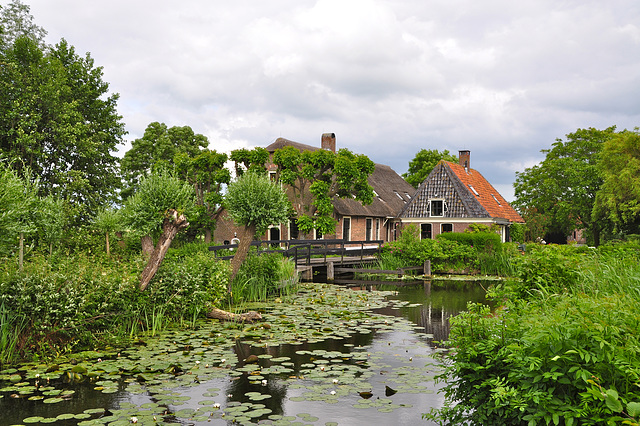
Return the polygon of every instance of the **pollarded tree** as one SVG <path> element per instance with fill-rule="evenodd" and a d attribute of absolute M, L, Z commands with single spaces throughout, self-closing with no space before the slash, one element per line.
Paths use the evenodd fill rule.
<path fill-rule="evenodd" d="M 443 160 L 453 162 L 457 162 L 458 160 L 455 156 L 451 154 L 446 149 L 441 152 L 435 149 L 421 149 L 409 163 L 409 170 L 402 175 L 407 182 L 416 188 L 425 180 L 440 160 Z"/>
<path fill-rule="evenodd" d="M 162 262 L 171 243 L 177 234 L 189 225 L 187 217 L 193 210 L 195 203 L 195 194 L 192 186 L 165 171 L 157 171 L 142 179 L 135 194 L 126 201 L 123 211 L 125 222 L 138 236 L 159 236 L 158 240 L 142 273 L 139 287 L 141 291 L 145 290 Z"/>
<path fill-rule="evenodd" d="M 241 265 L 246 258 L 252 241 L 256 234 L 264 233 L 269 226 L 283 222 L 288 219 L 290 204 L 285 193 L 277 183 L 272 182 L 266 174 L 250 171 L 245 173 L 229 185 L 224 200 L 224 204 L 236 225 L 243 227 L 240 237 L 240 242 L 236 253 L 231 262 L 232 269 L 230 283 L 235 277 Z"/>
<path fill-rule="evenodd" d="M 127 151 L 121 161 L 121 171 L 126 184 L 122 192 L 122 198 L 126 199 L 135 191 L 140 179 L 150 174 L 157 164 L 170 168 L 174 163 L 174 159 L 177 154 L 183 153 L 193 158 L 200 154 L 202 150 L 208 146 L 208 139 L 203 135 L 197 134 L 188 126 L 174 126 L 169 129 L 165 123 L 153 122 L 146 127 L 143 137 L 133 141 L 131 149 Z"/>
<path fill-rule="evenodd" d="M 603 182 L 596 196 L 596 200 L 593 212 L 593 220 L 607 224 L 608 231 L 618 234 L 640 234 L 640 136 L 639 129 L 635 127 L 634 131 L 623 131 L 606 141 L 599 159 L 598 168 L 603 178 Z"/>
<path fill-rule="evenodd" d="M 122 230 L 122 212 L 113 208 L 103 208 L 98 212 L 93 221 L 93 227 L 99 231 L 105 234 L 106 253 L 109 258 L 110 256 L 110 235 Z"/>
<path fill-rule="evenodd" d="M 269 153 L 265 148 L 257 147 L 251 150 L 244 148 L 233 150 L 230 156 L 230 160 L 234 162 L 236 177 L 242 176 L 246 171 L 261 172 L 266 171 L 266 164 L 269 159 Z"/>
<path fill-rule="evenodd" d="M 599 244 L 601 223 L 591 219 L 596 195 L 602 184 L 603 179 L 598 167 L 599 155 L 606 141 L 615 136 L 615 126 L 604 130 L 590 129 L 580 129 L 566 136 L 566 142 L 558 138 L 551 149 L 541 151 L 547 155 L 540 164 L 526 169 L 521 173 L 517 173 L 514 185 L 516 199 L 513 204 L 524 213 L 529 210 L 546 217 L 547 235 L 556 235 L 556 239 L 563 239 L 576 229 L 586 229 L 595 244 Z"/>
<path fill-rule="evenodd" d="M 276 177 L 279 182 L 286 184 L 290 191 L 292 207 L 296 211 L 298 228 L 304 235 L 310 235 L 314 229 L 325 235 L 335 233 L 335 226 L 336 222 L 333 216 L 333 206 L 332 201 L 334 197 L 355 199 L 364 204 L 370 204 L 373 199 L 373 189 L 368 183 L 368 178 L 375 168 L 375 164 L 367 157 L 361 154 L 354 154 L 346 149 L 340 149 L 337 153 L 327 150 L 305 151 L 301 152 L 294 147 L 288 146 L 275 151 L 273 161 L 277 168 Z"/>

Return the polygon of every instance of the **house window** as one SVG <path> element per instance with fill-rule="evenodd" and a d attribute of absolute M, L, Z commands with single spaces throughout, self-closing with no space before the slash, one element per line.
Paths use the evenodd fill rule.
<path fill-rule="evenodd" d="M 430 216 L 434 217 L 443 216 L 444 214 L 444 201 L 442 200 L 431 200 L 430 203 Z"/>
<path fill-rule="evenodd" d="M 273 227 L 269 228 L 269 240 L 273 241 L 277 241 L 280 240 L 280 228 L 278 227 Z M 271 246 L 274 249 L 278 247 L 278 243 L 272 243 Z"/>
<path fill-rule="evenodd" d="M 453 232 L 453 226 L 454 225 L 445 223 L 446 224 L 441 224 L 441 233 Z"/>
<path fill-rule="evenodd" d="M 350 241 L 351 233 L 351 218 L 349 217 L 344 217 L 343 220 L 343 225 L 342 234 L 343 240 L 348 241 Z"/>
<path fill-rule="evenodd" d="M 432 225 L 430 224 L 421 224 L 421 239 L 431 239 L 432 237 Z"/>
<path fill-rule="evenodd" d="M 268 174 L 269 174 L 269 178 L 271 182 L 275 182 L 276 181 L 277 173 L 276 171 L 269 171 Z"/>
<path fill-rule="evenodd" d="M 380 223 L 381 225 L 380 219 L 376 219 L 375 235 L 375 239 L 378 240 L 380 239 Z"/>
<path fill-rule="evenodd" d="M 299 232 L 296 219 L 292 218 L 289 223 L 289 235 L 290 239 L 298 239 L 299 237 Z"/>
<path fill-rule="evenodd" d="M 366 222 L 365 239 L 367 241 L 371 241 L 372 238 L 371 237 L 372 232 L 373 222 L 372 218 L 366 218 Z"/>

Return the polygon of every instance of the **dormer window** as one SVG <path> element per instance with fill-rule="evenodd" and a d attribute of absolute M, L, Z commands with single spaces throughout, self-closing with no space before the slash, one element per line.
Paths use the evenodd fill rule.
<path fill-rule="evenodd" d="M 480 195 L 472 185 L 469 185 L 469 187 L 473 193 L 477 196 L 481 196 Z"/>
<path fill-rule="evenodd" d="M 394 192 L 398 198 L 399 198 L 404 201 L 403 197 L 395 190 L 394 191 Z"/>
<path fill-rule="evenodd" d="M 502 206 L 500 202 L 495 196 L 496 195 L 492 194 L 491 195 L 496 202 L 499 206 Z"/>

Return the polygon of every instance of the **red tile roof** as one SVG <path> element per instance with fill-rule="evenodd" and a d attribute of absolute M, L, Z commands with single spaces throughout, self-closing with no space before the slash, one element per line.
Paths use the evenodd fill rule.
<path fill-rule="evenodd" d="M 468 169 L 468 171 L 462 166 L 456 163 L 445 161 L 441 161 L 453 172 L 477 201 L 484 207 L 491 217 L 508 219 L 512 222 L 524 223 L 524 220 L 509 204 L 489 182 L 477 171 L 473 169 Z"/>

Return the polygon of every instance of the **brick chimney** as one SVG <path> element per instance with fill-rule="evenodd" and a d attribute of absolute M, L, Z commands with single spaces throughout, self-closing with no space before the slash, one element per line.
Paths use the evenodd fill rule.
<path fill-rule="evenodd" d="M 336 149 L 336 138 L 335 133 L 323 133 L 321 139 L 321 148 L 327 150 L 331 151 L 335 153 Z"/>
<path fill-rule="evenodd" d="M 467 172 L 469 171 L 470 167 L 470 151 L 468 150 L 459 150 L 459 164 L 464 167 Z"/>

